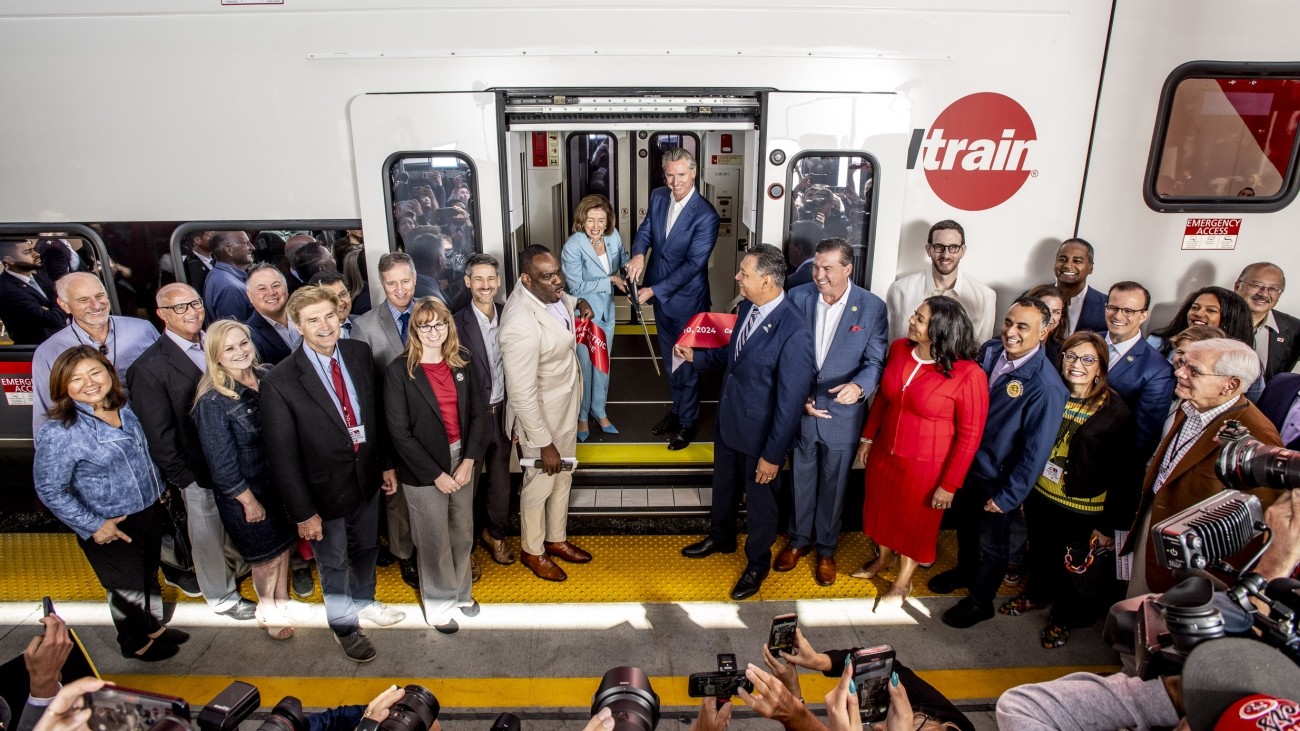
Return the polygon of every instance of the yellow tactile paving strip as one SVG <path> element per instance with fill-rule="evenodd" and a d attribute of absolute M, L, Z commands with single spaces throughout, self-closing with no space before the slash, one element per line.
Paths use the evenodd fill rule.
<path fill-rule="evenodd" d="M 477 599 L 483 603 L 666 602 L 724 601 L 745 565 L 743 547 L 735 553 L 694 560 L 680 556 L 681 548 L 699 538 L 695 536 L 572 536 L 572 540 L 595 555 L 593 562 L 583 565 L 561 564 L 571 577 L 563 584 L 539 580 L 519 563 L 506 567 L 494 563 L 480 547 L 475 552 L 484 575 L 473 591 Z M 44 594 L 63 601 L 102 600 L 104 593 L 71 534 L 0 534 L 0 601 L 39 601 Z M 813 579 L 811 558 L 805 557 L 791 573 L 771 573 L 756 599 L 767 601 L 873 597 L 885 589 L 896 573 L 885 571 L 885 580 L 863 581 L 848 576 L 873 553 L 863 533 L 844 533 L 837 556 L 840 579 L 831 587 L 819 587 Z M 414 592 L 401 581 L 397 565 L 378 568 L 377 597 L 386 602 L 417 602 Z M 930 570 L 919 569 L 914 580 L 914 596 L 929 596 L 925 584 L 930 576 L 952 564 L 956 556 L 955 535 L 947 531 L 940 537 L 940 563 Z M 165 597 L 182 601 L 202 601 L 185 597 L 171 587 L 163 586 Z M 244 593 L 253 600 L 251 582 L 243 582 Z M 509 543 L 518 552 L 518 538 L 512 537 Z M 785 544 L 781 538 L 774 550 Z M 319 590 L 312 601 L 320 601 Z"/>
<path fill-rule="evenodd" d="M 664 443 L 578 444 L 576 455 L 580 465 L 588 466 L 613 465 L 637 465 L 675 467 L 686 466 L 712 466 L 714 462 L 714 444 L 706 442 L 695 442 L 680 450 L 672 451 L 665 449 Z"/>

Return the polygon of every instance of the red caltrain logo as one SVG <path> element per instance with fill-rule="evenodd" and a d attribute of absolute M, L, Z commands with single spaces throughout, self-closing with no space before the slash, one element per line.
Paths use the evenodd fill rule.
<path fill-rule="evenodd" d="M 1022 106 L 1008 96 L 991 92 L 980 92 L 957 99 L 940 113 L 929 130 L 915 129 L 909 147 L 907 169 L 922 168 L 933 192 L 946 203 L 961 210 L 978 211 L 995 207 L 1011 198 L 1036 171 L 1031 170 L 1030 159 L 1037 136 L 1032 119 Z"/>

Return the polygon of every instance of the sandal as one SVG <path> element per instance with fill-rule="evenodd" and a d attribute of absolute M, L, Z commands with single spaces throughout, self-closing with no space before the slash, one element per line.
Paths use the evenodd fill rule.
<path fill-rule="evenodd" d="M 1066 627 L 1053 623 L 1046 626 L 1040 634 L 1040 640 L 1041 644 L 1044 649 L 1053 649 L 1061 647 L 1065 645 L 1069 638 L 1069 631 Z"/>
<path fill-rule="evenodd" d="M 861 579 L 873 579 L 882 572 L 892 568 L 897 559 L 896 555 L 891 557 L 887 563 L 878 566 L 884 559 L 879 556 L 865 563 L 857 570 L 851 573 L 851 577 Z"/>
<path fill-rule="evenodd" d="M 288 640 L 294 636 L 295 630 L 281 611 L 277 610 L 269 615 L 258 608 L 256 616 L 256 620 L 259 627 L 267 632 L 268 636 L 276 640 Z"/>
<path fill-rule="evenodd" d="M 1021 594 L 1003 603 L 998 610 L 1000 614 L 1011 616 L 1019 616 L 1031 611 L 1046 608 L 1047 604 L 1040 604 L 1032 602 L 1026 594 Z"/>

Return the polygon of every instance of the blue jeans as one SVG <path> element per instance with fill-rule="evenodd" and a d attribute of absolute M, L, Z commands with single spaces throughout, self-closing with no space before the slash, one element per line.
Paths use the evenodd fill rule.
<path fill-rule="evenodd" d="M 378 552 L 378 508 L 383 495 L 381 491 L 377 492 L 349 516 L 323 521 L 321 539 L 312 542 L 329 625 L 338 636 L 345 636 L 359 630 L 358 612 L 374 601 L 376 582 L 376 559 Z"/>

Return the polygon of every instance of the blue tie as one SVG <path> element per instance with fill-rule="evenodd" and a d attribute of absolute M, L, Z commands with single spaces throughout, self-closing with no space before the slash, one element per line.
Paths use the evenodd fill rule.
<path fill-rule="evenodd" d="M 735 352 L 737 356 L 759 321 L 760 313 L 758 306 L 753 306 L 744 326 L 738 335 Z"/>
<path fill-rule="evenodd" d="M 398 323 L 399 337 L 404 347 L 407 343 L 408 335 L 408 326 L 410 315 L 408 312 L 402 312 L 398 318 Z"/>

